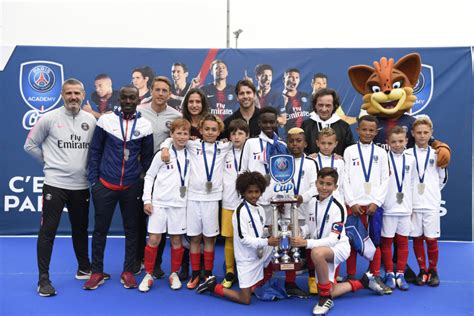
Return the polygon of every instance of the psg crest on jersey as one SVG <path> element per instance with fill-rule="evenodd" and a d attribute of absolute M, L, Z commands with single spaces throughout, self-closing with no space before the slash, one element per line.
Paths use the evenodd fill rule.
<path fill-rule="evenodd" d="M 294 168 L 294 157 L 290 155 L 280 154 L 282 155 L 275 155 L 271 157 L 270 162 L 270 174 L 274 180 L 281 183 L 285 183 L 289 181 L 293 178 L 295 166 Z"/>
<path fill-rule="evenodd" d="M 42 113 L 47 111 L 57 105 L 61 98 L 61 90 L 64 78 L 63 68 L 62 64 L 48 61 L 29 61 L 21 64 L 20 69 L 19 84 L 22 97 L 28 106 Z"/>
<path fill-rule="evenodd" d="M 411 110 L 411 115 L 414 115 L 422 111 L 429 103 L 432 97 L 434 84 L 433 80 L 434 76 L 433 73 L 433 67 L 429 65 L 422 64 L 421 71 L 417 82 L 414 88 L 413 94 L 417 97 L 417 99 L 414 104 Z"/>

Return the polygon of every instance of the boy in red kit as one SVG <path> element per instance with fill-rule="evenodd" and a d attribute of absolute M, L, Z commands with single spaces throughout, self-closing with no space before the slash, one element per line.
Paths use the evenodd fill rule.
<path fill-rule="evenodd" d="M 184 249 L 181 243 L 181 236 L 186 233 L 186 210 L 187 194 L 186 190 L 189 180 L 189 169 L 188 153 L 185 147 L 190 135 L 190 123 L 184 119 L 178 119 L 173 121 L 170 128 L 173 141 L 170 160 L 167 164 L 161 161 L 161 155 L 155 155 L 152 163 L 146 174 L 143 194 L 144 212 L 149 215 L 148 224 L 149 240 L 144 252 L 144 261 L 146 274 L 138 288 L 140 292 L 148 292 L 153 284 L 153 274 L 158 247 L 163 233 L 168 232 L 171 244 L 171 274 L 169 278 L 171 288 L 176 290 L 181 288 L 181 283 L 177 274 L 181 265 Z"/>
<path fill-rule="evenodd" d="M 351 207 L 348 210 L 348 215 L 359 216 L 363 224 L 369 228 L 371 238 L 376 247 L 376 251 L 369 267 L 377 282 L 384 290 L 384 294 L 389 294 L 393 291 L 384 284 L 380 277 L 381 255 L 380 249 L 378 246 L 380 242 L 381 226 L 379 221 L 382 211 L 381 206 L 385 200 L 386 192 L 389 178 L 388 159 L 386 151 L 372 142 L 377 134 L 378 121 L 373 115 L 367 115 L 359 118 L 356 130 L 359 136 L 359 142 L 347 148 L 344 153 L 345 168 L 344 187 L 344 193 L 346 204 Z M 347 267 L 348 279 L 355 279 L 357 254 L 356 250 L 352 247 L 350 256 L 347 261 Z"/>
<path fill-rule="evenodd" d="M 411 218 L 413 229 L 410 234 L 413 239 L 414 251 L 420 268 L 420 272 L 415 282 L 418 286 L 426 283 L 430 286 L 435 287 L 440 283 L 437 270 L 438 252 L 438 244 L 437 240 L 440 236 L 440 215 L 439 211 L 441 202 L 441 191 L 447 181 L 447 169 L 441 168 L 436 165 L 437 157 L 436 153 L 430 147 L 428 143 L 433 133 L 433 125 L 431 121 L 428 117 L 421 117 L 414 122 L 412 128 L 412 134 L 415 140 L 415 147 L 406 151 L 415 158 L 417 175 L 413 195 L 413 212 Z M 426 269 L 424 241 L 426 241 L 428 253 L 429 269 Z"/>
<path fill-rule="evenodd" d="M 413 157 L 404 153 L 405 147 L 408 141 L 406 131 L 400 126 L 396 126 L 387 132 L 387 143 L 390 147 L 389 156 L 389 162 L 390 176 L 385 200 L 383 206 L 384 211 L 383 218 L 381 246 L 382 257 L 386 273 L 385 280 L 385 284 L 393 290 L 396 286 L 401 290 L 406 291 L 409 287 L 405 279 L 404 273 L 408 257 L 408 238 L 411 228 L 411 219 L 413 194 L 412 195 L 416 172 L 415 167 L 415 161 Z M 397 245 L 397 253 L 396 276 L 394 272 L 394 265 L 392 259 L 392 245 L 395 237 Z"/>

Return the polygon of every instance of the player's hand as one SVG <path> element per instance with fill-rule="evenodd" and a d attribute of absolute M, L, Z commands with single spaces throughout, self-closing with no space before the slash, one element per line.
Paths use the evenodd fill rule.
<path fill-rule="evenodd" d="M 168 162 L 170 161 L 170 157 L 169 150 L 168 148 L 162 148 L 161 151 L 161 160 L 164 162 Z"/>
<path fill-rule="evenodd" d="M 291 237 L 290 239 L 290 243 L 292 247 L 297 247 L 297 248 L 301 247 L 305 247 L 307 246 L 307 242 L 303 237 L 299 236 L 295 237 Z"/>
<path fill-rule="evenodd" d="M 312 159 L 316 159 L 318 155 L 317 153 L 313 153 L 307 156 Z"/>
<path fill-rule="evenodd" d="M 94 112 L 93 111 L 91 106 L 88 100 L 87 100 L 85 104 L 83 105 L 82 109 L 87 112 L 90 113 Z"/>
<path fill-rule="evenodd" d="M 334 153 L 334 158 L 337 160 L 343 160 L 343 157 L 338 154 Z"/>
<path fill-rule="evenodd" d="M 191 84 L 190 88 L 196 88 L 200 86 L 200 77 L 198 73 L 198 76 L 197 76 L 191 80 Z"/>
<path fill-rule="evenodd" d="M 268 238 L 268 245 L 270 246 L 274 246 L 274 247 L 279 245 L 280 243 L 280 238 L 278 237 L 272 237 L 272 236 Z"/>
<path fill-rule="evenodd" d="M 303 197 L 301 195 L 297 195 L 296 197 L 297 201 L 297 206 L 299 207 L 303 202 Z"/>
<path fill-rule="evenodd" d="M 149 216 L 151 215 L 153 211 L 152 206 L 152 204 L 144 204 L 144 213 L 148 215 Z"/>
<path fill-rule="evenodd" d="M 361 207 L 360 205 L 356 204 L 352 206 L 351 207 L 351 208 L 353 215 L 358 216 L 363 215 L 364 213 L 364 212 Z"/>
<path fill-rule="evenodd" d="M 370 215 L 374 215 L 378 207 L 376 204 L 372 203 L 371 203 L 367 209 L 367 214 Z"/>
<path fill-rule="evenodd" d="M 286 114 L 279 115 L 277 119 L 278 124 L 281 126 L 282 126 L 286 125 L 287 121 L 287 114 L 285 113 Z"/>

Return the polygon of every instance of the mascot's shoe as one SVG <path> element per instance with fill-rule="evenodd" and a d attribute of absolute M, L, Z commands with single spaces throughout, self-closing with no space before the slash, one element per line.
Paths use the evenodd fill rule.
<path fill-rule="evenodd" d="M 316 295 L 318 294 L 318 290 L 316 282 L 316 278 L 314 277 L 308 277 L 308 284 L 309 294 L 312 295 Z"/>
<path fill-rule="evenodd" d="M 147 273 L 146 274 L 145 276 L 139 285 L 138 288 L 139 291 L 144 293 L 149 291 L 153 285 L 154 281 L 153 277 L 151 274 Z"/>
<path fill-rule="evenodd" d="M 323 298 L 320 298 L 320 299 L 317 305 L 314 306 L 313 311 L 313 316 L 318 316 L 327 315 L 329 311 L 333 306 L 334 304 L 332 299 L 327 297 Z"/>
<path fill-rule="evenodd" d="M 421 269 L 417 277 L 416 278 L 414 283 L 419 286 L 422 286 L 426 284 L 428 280 L 428 274 L 424 271 L 426 270 Z"/>
<path fill-rule="evenodd" d="M 403 291 L 407 291 L 409 288 L 409 286 L 406 280 L 405 279 L 404 274 L 400 273 L 397 273 L 396 280 L 396 284 L 399 289 Z"/>
<path fill-rule="evenodd" d="M 429 275 L 428 280 L 427 282 L 430 287 L 435 287 L 439 286 L 440 282 L 438 274 L 436 270 L 432 269 L 429 271 Z"/>
<path fill-rule="evenodd" d="M 285 289 L 289 297 L 308 298 L 311 296 L 306 292 L 299 288 L 296 284 L 297 283 L 290 282 L 292 283 L 285 283 Z"/>
<path fill-rule="evenodd" d="M 230 272 L 226 274 L 224 280 L 222 281 L 222 285 L 227 289 L 231 288 L 233 284 L 235 281 L 235 275 L 232 273 Z"/>
<path fill-rule="evenodd" d="M 385 285 L 392 289 L 392 290 L 396 288 L 396 283 L 395 276 L 393 272 L 391 272 L 386 274 L 384 282 L 385 282 Z"/>

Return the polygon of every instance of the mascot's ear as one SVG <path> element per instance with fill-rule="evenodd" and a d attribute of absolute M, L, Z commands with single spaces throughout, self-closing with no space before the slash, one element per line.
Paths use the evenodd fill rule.
<path fill-rule="evenodd" d="M 360 94 L 364 95 L 366 94 L 365 89 L 366 91 L 366 83 L 369 77 L 374 73 L 374 69 L 366 65 L 357 65 L 355 66 L 351 66 L 348 70 L 348 74 L 350 79 L 353 86 Z"/>
<path fill-rule="evenodd" d="M 419 75 L 421 71 L 421 56 L 417 53 L 414 53 L 406 55 L 399 60 L 397 62 L 394 66 L 394 68 L 399 70 L 405 74 L 408 78 L 412 87 L 414 87 L 418 81 Z"/>

